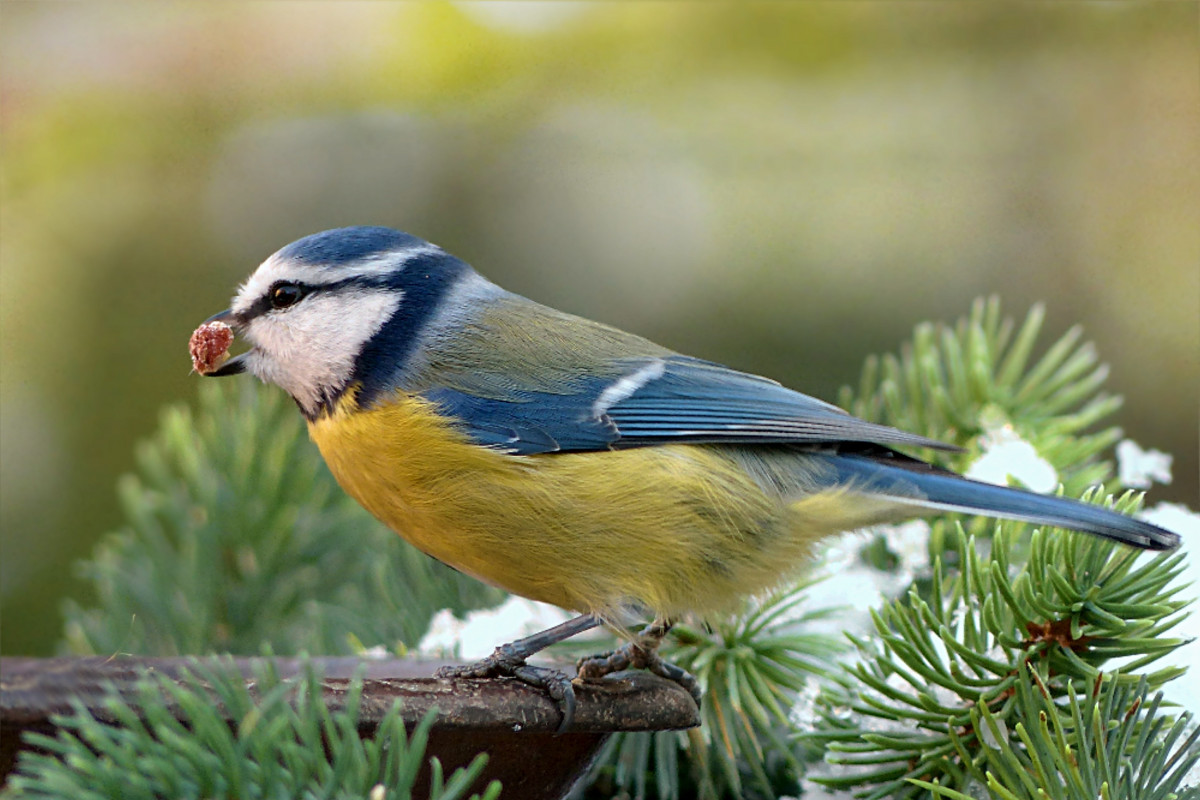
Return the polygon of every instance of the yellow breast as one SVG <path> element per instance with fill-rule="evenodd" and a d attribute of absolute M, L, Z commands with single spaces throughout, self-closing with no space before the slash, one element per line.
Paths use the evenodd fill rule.
<path fill-rule="evenodd" d="M 310 433 L 340 485 L 369 511 L 421 550 L 456 568 L 512 592 L 582 612 L 610 613 L 633 602 L 670 617 L 730 609 L 740 598 L 773 585 L 805 558 L 813 540 L 829 530 L 796 531 L 798 506 L 769 495 L 717 447 L 679 445 L 612 451 L 516 456 L 475 445 L 422 399 L 402 396 L 393 404 L 362 412 L 348 399 L 333 414 L 310 423 Z"/>

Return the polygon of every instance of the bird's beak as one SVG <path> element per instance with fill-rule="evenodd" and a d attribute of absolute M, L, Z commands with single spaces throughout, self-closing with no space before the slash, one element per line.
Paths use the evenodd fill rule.
<path fill-rule="evenodd" d="M 231 358 L 217 369 L 211 372 L 205 373 L 205 377 L 219 377 L 240 374 L 246 372 L 246 359 L 250 351 Z M 222 322 L 229 325 L 234 330 L 235 334 L 240 332 L 241 326 L 236 317 L 229 308 L 206 319 L 203 323 Z"/>

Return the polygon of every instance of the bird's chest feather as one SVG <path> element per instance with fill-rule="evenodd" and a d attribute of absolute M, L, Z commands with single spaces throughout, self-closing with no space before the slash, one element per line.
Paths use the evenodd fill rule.
<path fill-rule="evenodd" d="M 485 510 L 477 500 L 483 486 L 504 480 L 513 467 L 506 463 L 503 454 L 473 445 L 428 403 L 418 398 L 401 397 L 394 403 L 364 411 L 354 408 L 350 399 L 332 414 L 309 423 L 309 432 L 339 484 L 367 510 L 428 554 L 486 580 L 492 577 L 478 570 L 476 552 L 489 546 Z"/>

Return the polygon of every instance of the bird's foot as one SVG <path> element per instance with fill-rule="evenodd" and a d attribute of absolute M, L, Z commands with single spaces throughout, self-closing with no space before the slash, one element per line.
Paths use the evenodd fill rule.
<path fill-rule="evenodd" d="M 496 648 L 492 655 L 474 664 L 439 668 L 435 674 L 440 678 L 482 678 L 500 676 L 509 676 L 546 691 L 559 706 L 564 716 L 557 732 L 565 732 L 572 724 L 576 707 L 576 699 L 571 680 L 565 673 L 551 668 L 529 665 L 525 659 L 548 646 L 599 625 L 599 619 L 591 614 L 584 614 L 534 634 Z"/>
<path fill-rule="evenodd" d="M 531 665 L 526 662 L 524 656 L 517 652 L 511 643 L 496 648 L 493 654 L 473 664 L 440 667 L 435 674 L 437 678 L 469 678 L 512 677 L 544 691 L 559 705 L 563 718 L 556 732 L 562 733 L 570 728 L 575 714 L 576 700 L 571 678 L 564 672 L 551 668 Z"/>
<path fill-rule="evenodd" d="M 598 679 L 609 674 L 631 668 L 643 669 L 678 684 L 688 691 L 696 704 L 697 708 L 701 708 L 702 694 L 698 681 L 686 670 L 662 658 L 657 651 L 657 644 L 662 638 L 653 641 L 653 646 L 647 646 L 648 642 L 639 636 L 639 639 L 628 643 L 615 650 L 581 659 L 578 663 L 578 677 L 584 680 Z"/>

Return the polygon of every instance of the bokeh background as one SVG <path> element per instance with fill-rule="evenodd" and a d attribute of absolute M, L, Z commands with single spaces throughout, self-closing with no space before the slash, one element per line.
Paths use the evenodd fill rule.
<path fill-rule="evenodd" d="M 1113 368 L 1108 387 L 1128 399 L 1118 421 L 1139 443 L 1175 454 L 1175 482 L 1152 496 L 1197 505 L 1197 420 L 1200 397 L 1200 25 L 1196 3 L 587 3 L 163 2 L 0 3 L 0 99 L 3 175 L 0 215 L 0 574 L 4 653 L 47 654 L 60 634 L 59 599 L 84 592 L 70 566 L 120 521 L 114 483 L 134 466 L 134 444 L 153 430 L 163 403 L 192 401 L 198 379 L 190 375 L 185 342 L 196 323 L 225 306 L 237 282 L 270 252 L 301 235 L 346 224 L 385 224 L 418 234 L 467 259 L 495 281 L 541 301 L 639 332 L 679 350 L 763 373 L 827 399 L 856 376 L 867 353 L 892 350 L 918 320 L 959 318 L 976 296 L 996 293 L 1015 316 L 1045 300 L 1049 337 L 1079 322 Z"/>

